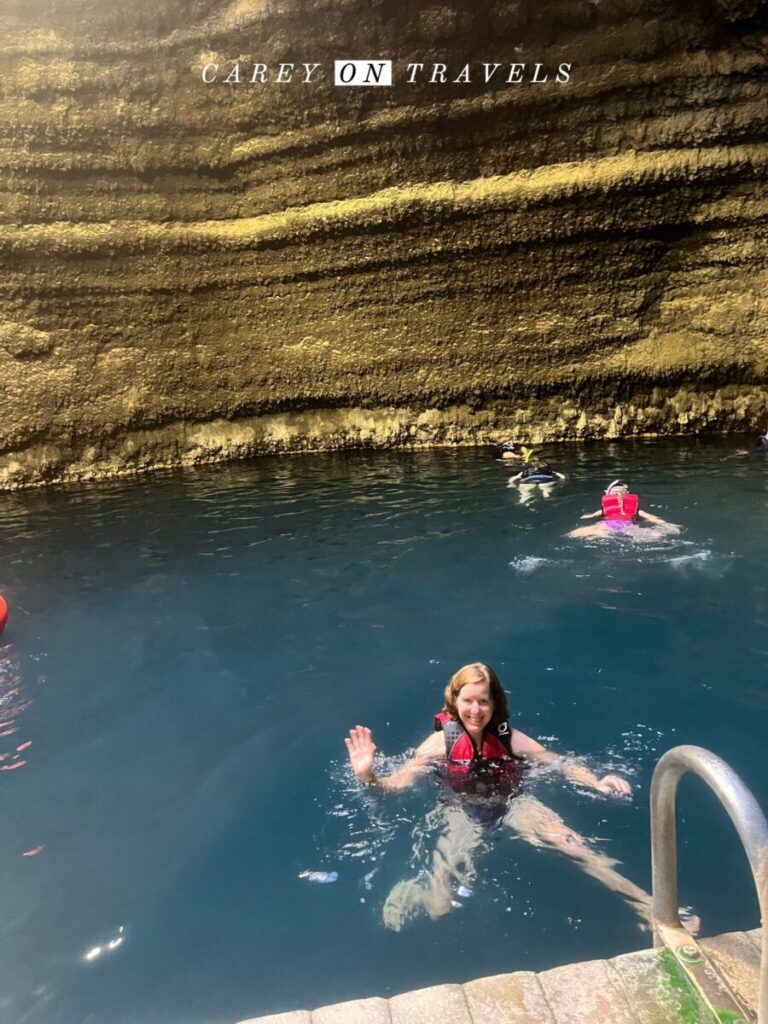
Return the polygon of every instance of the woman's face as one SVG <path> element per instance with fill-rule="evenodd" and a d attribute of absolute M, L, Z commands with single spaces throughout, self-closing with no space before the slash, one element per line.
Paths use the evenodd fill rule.
<path fill-rule="evenodd" d="M 490 722 L 494 711 L 494 703 L 490 693 L 490 685 L 485 681 L 463 685 L 456 698 L 456 705 L 460 721 L 468 731 L 478 733 L 485 729 Z"/>

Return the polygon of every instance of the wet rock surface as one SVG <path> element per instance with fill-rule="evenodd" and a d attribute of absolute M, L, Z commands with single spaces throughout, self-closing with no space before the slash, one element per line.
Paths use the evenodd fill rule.
<path fill-rule="evenodd" d="M 442 4 L 313 4 L 216 0 L 109 6 L 90 0 L 27 4 L 12 0 L 0 15 L 4 75 L 0 81 L 0 487 L 103 476 L 251 454 L 358 446 L 475 443 L 498 431 L 531 441 L 755 427 L 768 415 L 768 313 L 766 309 L 766 3 L 750 0 L 668 4 L 639 2 Z M 350 56 L 393 59 L 392 88 L 334 87 L 333 60 Z M 281 62 L 295 64 L 290 82 L 276 82 Z M 320 65 L 307 83 L 302 62 Z M 261 64 L 268 81 L 250 80 Z"/>

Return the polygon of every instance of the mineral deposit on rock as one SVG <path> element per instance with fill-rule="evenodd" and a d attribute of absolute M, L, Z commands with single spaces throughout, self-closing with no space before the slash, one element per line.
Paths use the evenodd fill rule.
<path fill-rule="evenodd" d="M 768 414 L 766 47 L 767 4 L 759 0 L 527 0 L 447 3 L 346 0 L 157 0 L 115 5 L 99 0 L 5 0 L 0 18 L 0 487 L 81 479 L 250 454 L 370 445 L 474 443 L 498 431 L 535 441 L 753 427 Z M 392 87 L 334 86 L 334 60 L 392 59 Z"/>

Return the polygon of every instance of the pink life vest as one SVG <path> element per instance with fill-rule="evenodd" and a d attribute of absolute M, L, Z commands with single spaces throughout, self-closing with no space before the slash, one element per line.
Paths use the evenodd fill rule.
<path fill-rule="evenodd" d="M 602 496 L 602 508 L 604 519 L 630 521 L 637 515 L 639 504 L 639 496 L 633 493 L 617 494 L 612 493 Z"/>
<path fill-rule="evenodd" d="M 446 749 L 446 758 L 442 773 L 450 786 L 456 792 L 477 794 L 479 790 L 491 789 L 495 795 L 508 796 L 520 788 L 523 764 L 521 759 L 511 753 L 511 731 L 508 722 L 499 723 L 485 731 L 481 750 L 477 750 L 471 738 L 461 723 L 444 711 L 434 715 L 434 729 L 444 733 Z"/>

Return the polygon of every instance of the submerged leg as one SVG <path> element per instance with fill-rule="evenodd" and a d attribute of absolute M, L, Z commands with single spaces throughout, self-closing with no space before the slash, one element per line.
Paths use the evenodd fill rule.
<path fill-rule="evenodd" d="M 649 894 L 614 869 L 619 862 L 591 849 L 583 837 L 568 827 L 560 816 L 532 796 L 524 795 L 513 800 L 505 821 L 519 836 L 535 846 L 544 846 L 558 850 L 576 861 L 583 871 L 606 886 L 624 897 L 646 924 L 652 925 L 652 901 Z"/>
<path fill-rule="evenodd" d="M 588 526 L 578 527 L 566 534 L 566 538 L 579 539 L 594 537 L 601 537 L 609 535 L 608 530 L 600 523 Z"/>
<path fill-rule="evenodd" d="M 398 932 L 407 921 L 424 913 L 434 920 L 450 912 L 457 886 L 466 885 L 474 876 L 473 855 L 482 840 L 482 829 L 477 825 L 472 823 L 460 809 L 448 807 L 444 811 L 445 828 L 436 845 L 429 872 L 424 878 L 406 879 L 396 884 L 388 895 L 383 908 L 383 919 L 386 926 Z"/>

